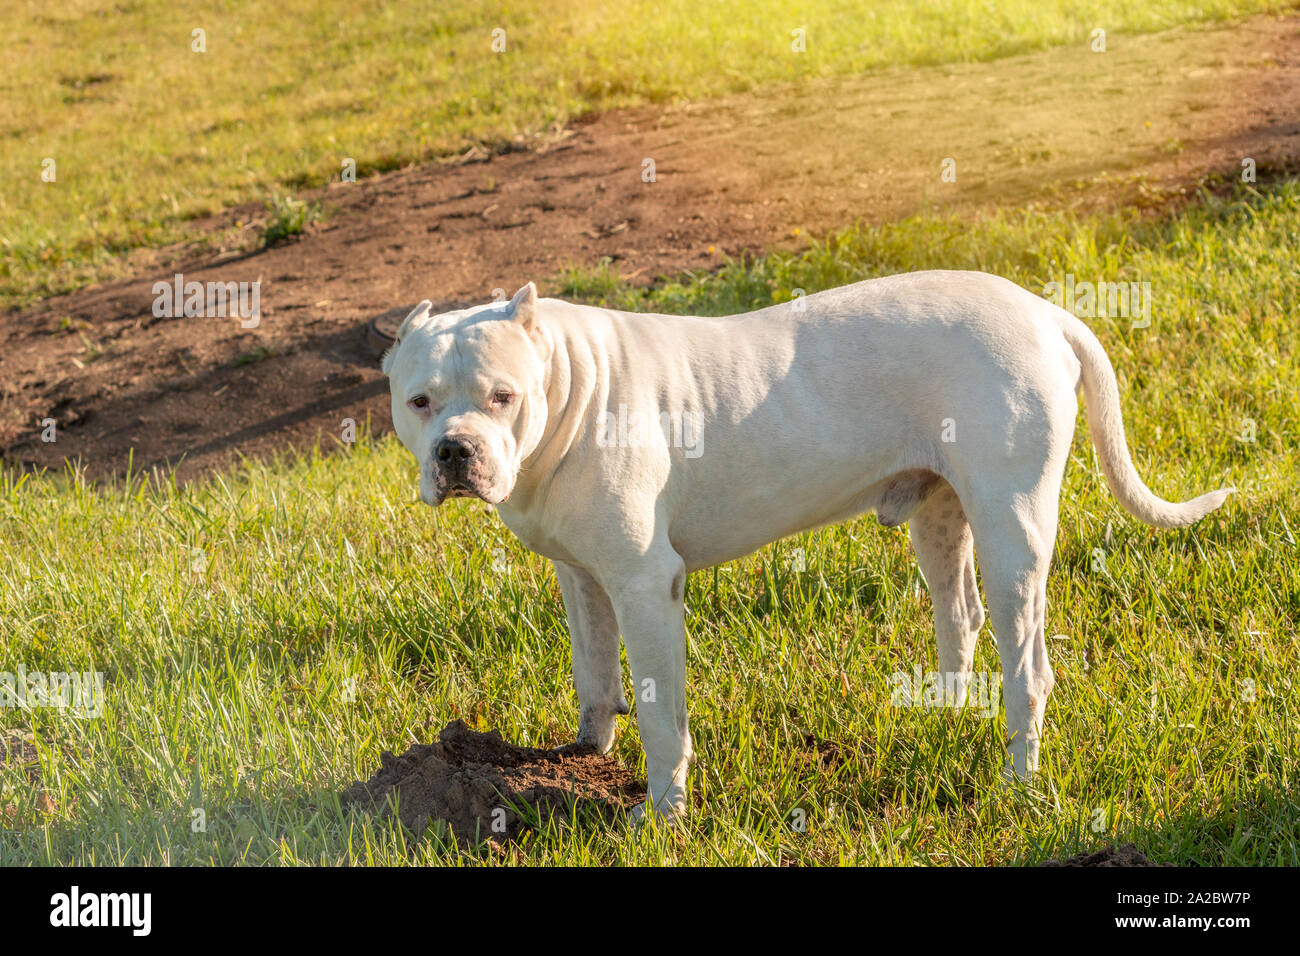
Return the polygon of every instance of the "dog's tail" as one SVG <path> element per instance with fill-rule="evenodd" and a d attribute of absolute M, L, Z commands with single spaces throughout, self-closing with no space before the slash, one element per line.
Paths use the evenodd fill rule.
<path fill-rule="evenodd" d="M 1142 522 L 1160 528 L 1170 529 L 1191 525 L 1219 507 L 1235 489 L 1223 488 L 1181 503 L 1168 502 L 1152 493 L 1136 472 L 1128 450 L 1123 425 L 1117 381 L 1111 364 L 1100 342 L 1088 327 L 1067 311 L 1058 308 L 1057 314 L 1064 336 L 1080 362 L 1090 431 L 1109 488 L 1125 509 Z"/>

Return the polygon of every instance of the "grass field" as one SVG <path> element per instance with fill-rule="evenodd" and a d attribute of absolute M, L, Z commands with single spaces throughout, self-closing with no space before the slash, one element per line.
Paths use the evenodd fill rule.
<path fill-rule="evenodd" d="M 554 283 L 568 294 L 634 308 L 726 313 L 876 274 L 934 266 L 993 270 L 1037 291 L 1052 278 L 1149 281 L 1154 298 L 1151 328 L 1091 319 L 1120 376 L 1129 438 L 1140 474 L 1157 492 L 1176 500 L 1229 483 L 1240 493 L 1194 529 L 1159 534 L 1129 519 L 1109 495 L 1082 426 L 1067 474 L 1047 616 L 1057 687 L 1048 707 L 1043 774 L 1034 788 L 999 789 L 1003 721 L 962 712 L 890 706 L 890 674 L 936 668 L 929 604 L 904 534 L 867 518 L 777 544 L 688 582 L 688 690 L 698 761 L 692 770 L 693 817 L 682 833 L 587 826 L 547 830 L 496 859 L 405 837 L 391 826 L 340 813 L 334 794 L 378 765 L 378 752 L 425 740 L 454 716 L 530 745 L 571 741 L 577 717 L 563 607 L 548 563 L 524 551 L 483 503 L 452 502 L 436 513 L 417 503 L 414 464 L 394 440 L 364 440 L 343 454 L 258 464 L 180 488 L 137 481 L 95 488 L 67 476 L 5 476 L 0 491 L 0 626 L 8 660 L 39 670 L 108 672 L 105 716 L 80 722 L 50 710 L 0 711 L 10 748 L 33 756 L 0 769 L 0 863 L 154 863 L 743 863 L 1006 864 L 1060 857 L 1113 839 L 1134 841 L 1156 861 L 1300 865 L 1300 717 L 1295 683 L 1300 646 L 1300 483 L 1295 250 L 1300 243 L 1300 182 L 1201 200 L 1168 221 L 1010 213 L 972 223 L 920 217 L 880 228 L 851 228 L 797 255 L 779 255 L 634 293 L 609 270 L 576 269 Z M 635 767 L 642 760 L 634 723 L 623 723 L 614 755 Z M 986 628 L 974 669 L 997 671 L 996 653 Z M 808 736 L 836 745 L 841 759 L 822 761 Z M 191 828 L 196 807 L 206 814 L 206 832 Z M 804 833 L 791 827 L 796 808 L 807 816 Z"/>
<path fill-rule="evenodd" d="M 1155 0 L 1081 5 L 1067 0 L 1003 0 L 995 6 L 978 0 L 847 0 L 809 5 L 782 0 L 647 0 L 601 7 L 577 0 L 522 0 L 487 4 L 472 0 L 398 0 L 377 11 L 336 0 L 248 0 L 203 4 L 182 14 L 164 0 L 73 0 L 55 5 L 28 1 L 26 17 L 8 10 L 0 36 L 5 110 L 0 111 L 0 175 L 9 186 L 0 195 L 0 307 L 17 305 L 128 271 L 130 251 L 205 236 L 193 220 L 242 202 L 266 200 L 276 188 L 301 188 L 339 179 L 345 159 L 354 159 L 359 176 L 482 143 L 490 147 L 535 136 L 576 115 L 610 107 L 738 91 L 785 81 L 896 66 L 988 59 L 1064 43 L 1087 44 L 1092 30 L 1104 27 L 1114 44 L 1122 34 L 1291 7 L 1295 0 Z M 505 30 L 505 52 L 494 52 L 492 31 Z M 792 52 L 795 29 L 804 29 L 804 53 Z M 194 30 L 203 30 L 203 52 L 195 52 Z M 54 182 L 42 178 L 51 159 Z"/>

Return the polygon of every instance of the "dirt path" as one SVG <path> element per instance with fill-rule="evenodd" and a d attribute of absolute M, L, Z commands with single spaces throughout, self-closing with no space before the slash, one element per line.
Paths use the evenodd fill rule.
<path fill-rule="evenodd" d="M 818 233 L 860 219 L 875 223 L 922 209 L 967 211 L 1037 201 L 1054 207 L 1122 203 L 1166 205 L 1210 174 L 1236 177 L 1243 157 L 1255 158 L 1261 177 L 1300 170 L 1300 16 L 1135 37 L 1110 36 L 1106 53 L 1064 48 L 995 62 L 879 73 L 670 108 L 608 114 L 564 131 L 531 150 L 418 167 L 323 191 L 328 220 L 297 242 L 258 252 L 252 226 L 215 257 L 165 249 L 135 278 L 90 288 L 0 318 L 0 454 L 21 466 L 61 467 L 64 459 L 80 459 L 93 477 L 120 473 L 133 449 L 136 469 L 177 461 L 182 480 L 229 463 L 239 455 L 264 455 L 341 435 L 342 419 L 369 420 L 377 433 L 390 427 L 386 385 L 361 331 L 370 317 L 427 296 L 440 304 L 484 301 L 531 278 L 545 283 L 563 267 L 610 257 L 634 281 L 718 263 L 721 255 L 794 243 L 793 230 Z M 261 280 L 262 319 L 257 329 L 242 329 L 236 319 L 154 317 L 152 284 L 180 272 L 196 282 Z M 210 224 L 217 231 L 260 214 L 248 206 Z M 43 442 L 40 420 L 57 420 L 56 442 Z M 957 182 L 940 181 L 943 159 L 955 159 Z M 655 161 L 656 182 L 641 181 L 646 158 Z"/>

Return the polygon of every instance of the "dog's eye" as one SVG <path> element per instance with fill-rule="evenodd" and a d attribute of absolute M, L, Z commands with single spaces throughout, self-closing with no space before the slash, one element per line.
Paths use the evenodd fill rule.
<path fill-rule="evenodd" d="M 429 400 L 427 396 L 423 395 L 418 395 L 411 399 L 408 404 L 415 409 L 423 410 L 429 407 Z"/>
<path fill-rule="evenodd" d="M 510 391 L 503 389 L 499 389 L 494 393 L 492 401 L 494 405 L 504 406 L 508 405 L 512 400 L 514 396 Z"/>

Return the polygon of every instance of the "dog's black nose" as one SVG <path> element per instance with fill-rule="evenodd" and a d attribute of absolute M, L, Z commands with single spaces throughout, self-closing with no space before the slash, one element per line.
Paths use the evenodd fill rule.
<path fill-rule="evenodd" d="M 438 461 L 445 465 L 455 467 L 466 463 L 475 456 L 477 450 L 475 444 L 465 436 L 456 436 L 450 435 L 442 438 L 436 445 L 435 452 Z"/>

